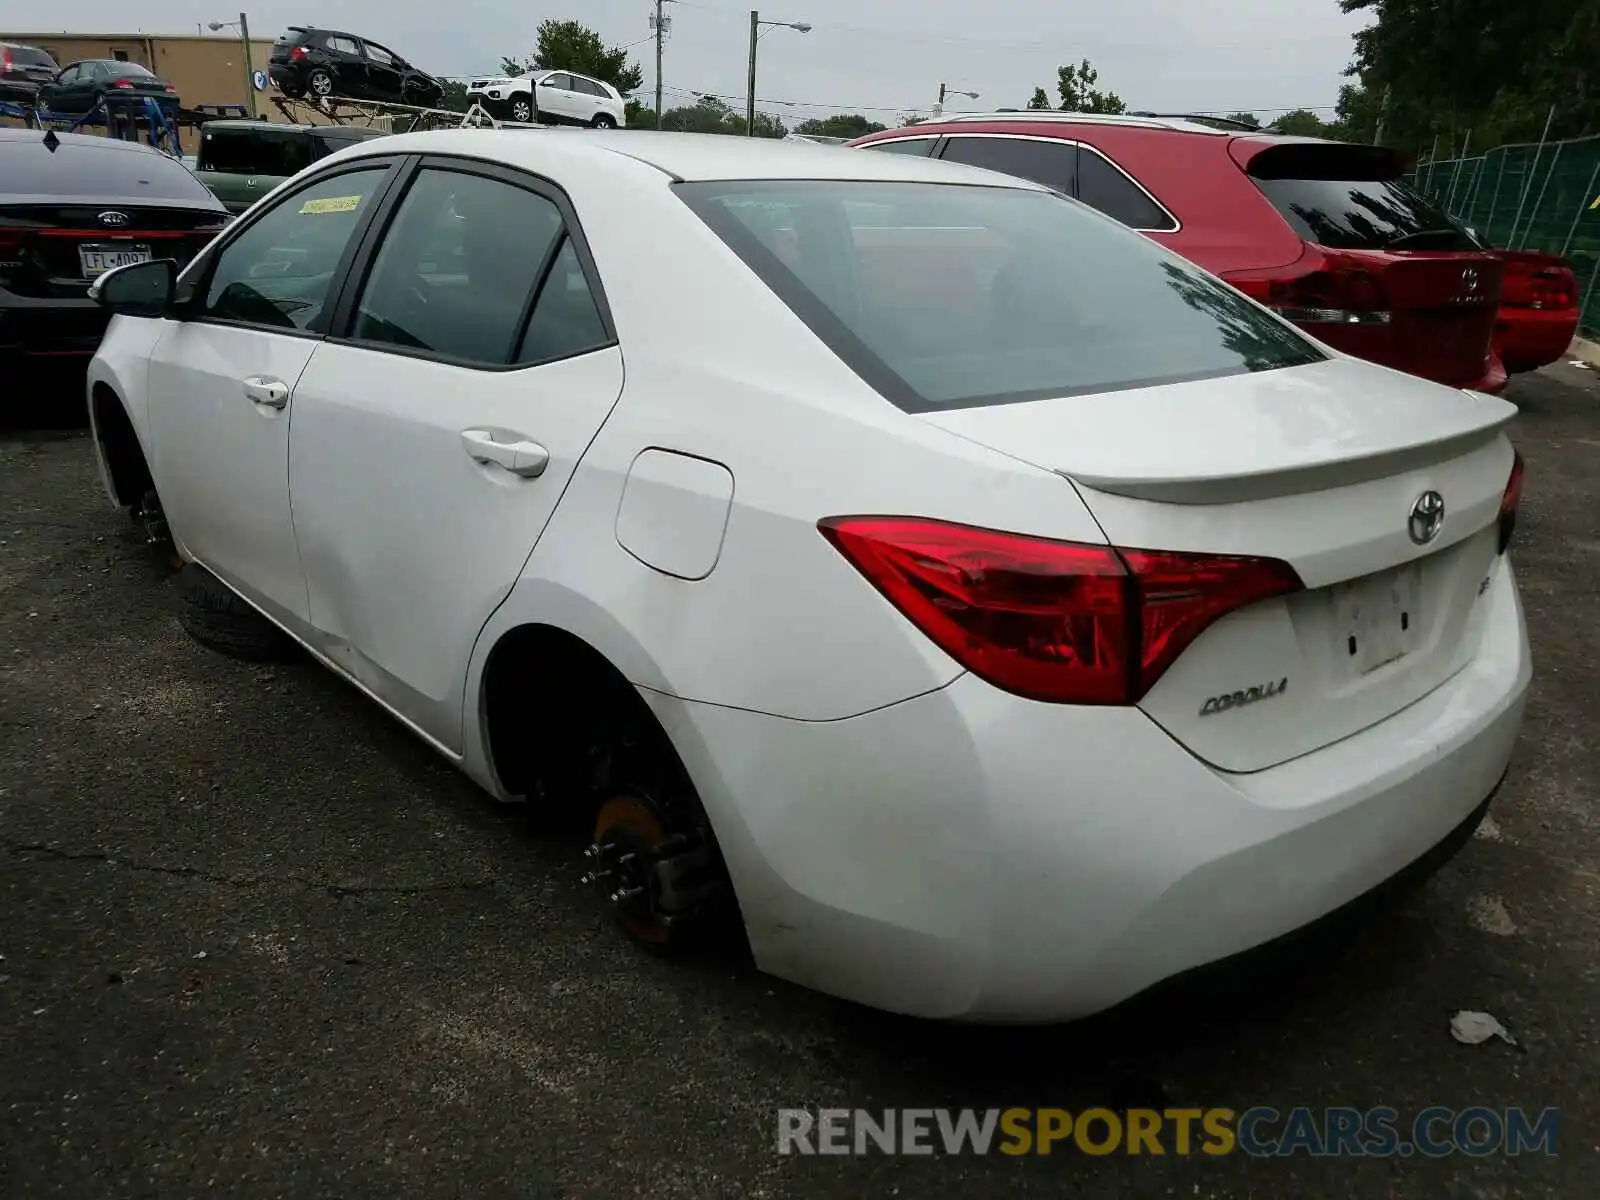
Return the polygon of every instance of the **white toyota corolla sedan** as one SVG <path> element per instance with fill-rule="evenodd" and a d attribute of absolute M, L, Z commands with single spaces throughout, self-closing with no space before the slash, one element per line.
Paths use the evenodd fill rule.
<path fill-rule="evenodd" d="M 905 1014 L 992 1021 L 1072 1019 L 1300 928 L 1455 848 L 1480 819 L 1512 753 L 1532 668 L 1508 550 L 1522 478 L 1505 404 L 1340 356 L 1189 263 L 1078 203 L 1015 178 L 907 157 L 693 134 L 443 131 L 370 140 L 319 162 L 253 207 L 180 274 L 160 260 L 108 272 L 95 291 L 117 315 L 88 374 L 95 435 L 108 494 L 172 540 L 197 637 L 240 655 L 294 642 L 358 687 L 500 799 L 564 808 L 594 828 L 583 870 L 632 937 L 668 949 L 735 912 L 761 968 L 807 986 Z"/>

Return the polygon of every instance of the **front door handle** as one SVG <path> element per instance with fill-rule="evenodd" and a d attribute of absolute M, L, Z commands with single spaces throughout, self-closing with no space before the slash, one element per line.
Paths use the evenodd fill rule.
<path fill-rule="evenodd" d="M 257 405 L 278 410 L 285 408 L 288 402 L 290 390 L 288 385 L 283 381 L 263 376 L 252 376 L 243 380 L 242 385 L 245 396 Z"/>
<path fill-rule="evenodd" d="M 542 446 L 519 435 L 508 435 L 512 440 L 499 440 L 492 431 L 484 429 L 469 429 L 461 433 L 462 446 L 470 457 L 480 464 L 494 464 L 521 478 L 534 478 L 542 474 L 549 463 L 549 452 Z"/>

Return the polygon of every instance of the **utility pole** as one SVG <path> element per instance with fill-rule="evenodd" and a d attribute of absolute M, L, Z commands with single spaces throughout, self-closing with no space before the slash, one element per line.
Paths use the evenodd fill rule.
<path fill-rule="evenodd" d="M 749 54 L 747 88 L 747 137 L 754 135 L 757 42 L 759 26 L 759 12 L 753 9 L 750 14 Z"/>
<path fill-rule="evenodd" d="M 252 62 L 251 45 L 248 26 L 247 15 L 241 11 L 239 19 L 245 74 L 246 99 L 250 115 L 255 118 L 258 114 L 254 84 L 254 70 Z"/>
<path fill-rule="evenodd" d="M 663 7 L 665 0 L 656 0 L 654 22 L 656 75 L 655 84 L 655 98 L 656 128 L 660 130 L 663 108 L 663 38 L 665 29 L 663 17 Z"/>

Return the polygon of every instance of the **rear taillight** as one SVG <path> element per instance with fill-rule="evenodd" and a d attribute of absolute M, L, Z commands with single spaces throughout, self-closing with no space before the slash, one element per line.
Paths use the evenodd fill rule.
<path fill-rule="evenodd" d="M 305 60 L 308 56 L 308 52 L 304 46 L 296 46 L 291 50 L 290 57 L 291 61 L 298 61 Z"/>
<path fill-rule="evenodd" d="M 120 89 L 132 89 L 134 85 L 129 79 L 119 79 L 113 82 L 112 87 Z"/>
<path fill-rule="evenodd" d="M 175 93 L 176 91 L 175 87 L 169 83 L 169 84 L 164 85 L 164 91 L 168 93 Z"/>
<path fill-rule="evenodd" d="M 10 54 L 9 49 L 0 48 L 0 71 L 8 72 L 12 69 L 13 61 Z"/>
<path fill-rule="evenodd" d="M 820 521 L 819 530 L 901 613 L 962 666 L 1008 692 L 1042 701 L 1115 706 L 1137 702 L 1201 632 L 1226 612 L 1303 587 L 1293 568 L 1279 560 L 1140 550 L 1044 539 L 917 518 L 856 516 Z"/>
<path fill-rule="evenodd" d="M 1517 512 L 1522 491 L 1524 474 L 1524 461 L 1520 453 L 1514 450 L 1514 459 L 1510 475 L 1502 496 L 1499 511 L 1498 527 L 1499 533 L 1499 551 L 1502 555 L 1507 550 L 1515 530 Z"/>
<path fill-rule="evenodd" d="M 1387 325 L 1391 322 L 1390 302 L 1380 282 L 1372 273 L 1360 267 L 1330 265 L 1325 268 L 1278 277 L 1259 271 L 1224 273 L 1222 277 L 1254 299 L 1274 309 L 1286 319 L 1298 324 Z"/>
<path fill-rule="evenodd" d="M 1530 304 L 1533 309 L 1560 310 L 1575 307 L 1577 302 L 1577 286 L 1574 272 L 1568 267 L 1543 269 L 1532 279 Z"/>

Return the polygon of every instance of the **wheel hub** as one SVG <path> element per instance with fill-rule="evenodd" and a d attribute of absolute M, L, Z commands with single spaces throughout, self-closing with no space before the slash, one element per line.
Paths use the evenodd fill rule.
<path fill-rule="evenodd" d="M 619 795 L 603 803 L 597 816 L 594 841 L 584 852 L 591 869 L 581 878 L 604 896 L 619 923 L 632 936 L 651 945 L 665 943 L 707 906 L 721 888 L 711 847 L 699 832 L 668 832 L 657 807 L 643 796 Z"/>

